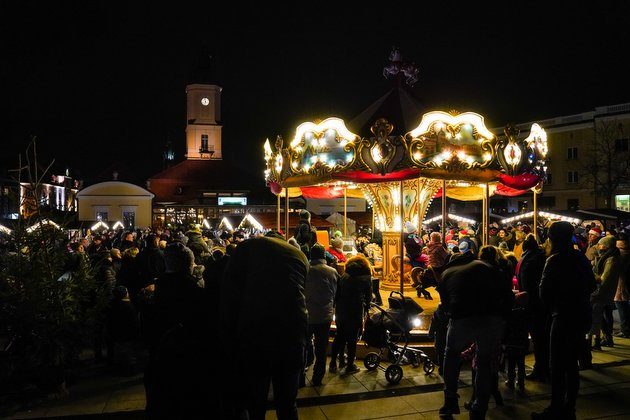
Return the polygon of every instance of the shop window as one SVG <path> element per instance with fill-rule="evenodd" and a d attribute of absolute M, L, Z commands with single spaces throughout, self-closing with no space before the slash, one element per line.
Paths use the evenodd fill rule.
<path fill-rule="evenodd" d="M 555 196 L 546 196 L 544 197 L 539 197 L 537 200 L 537 205 L 539 209 L 544 210 L 549 210 L 553 209 L 556 205 L 556 201 Z"/>
<path fill-rule="evenodd" d="M 618 210 L 629 212 L 630 210 L 630 195 L 616 195 L 615 198 L 615 208 Z"/>

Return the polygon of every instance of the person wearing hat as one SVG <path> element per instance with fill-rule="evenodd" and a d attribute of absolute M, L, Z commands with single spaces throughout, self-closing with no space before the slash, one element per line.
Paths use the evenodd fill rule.
<path fill-rule="evenodd" d="M 588 245 L 587 249 L 585 253 L 586 257 L 592 262 L 594 261 L 598 254 L 597 245 L 601 237 L 601 229 L 595 226 L 591 228 L 588 232 Z"/>
<path fill-rule="evenodd" d="M 317 239 L 316 235 L 316 231 L 313 227 L 311 223 L 311 215 L 309 211 L 302 209 L 299 213 L 299 220 L 296 227 L 293 235 L 299 244 L 301 249 L 305 254 L 307 258 L 311 248 L 315 243 Z"/>
<path fill-rule="evenodd" d="M 147 417 L 184 418 L 194 417 L 199 412 L 212 403 L 202 383 L 213 375 L 208 362 L 213 359 L 215 350 L 206 339 L 217 335 L 214 324 L 210 323 L 203 289 L 198 286 L 198 280 L 193 274 L 195 265 L 193 252 L 178 240 L 167 246 L 164 252 L 165 271 L 155 283 L 152 313 L 154 317 L 155 327 L 151 332 L 149 350 L 150 357 L 145 376 L 147 403 L 146 407 Z"/>
<path fill-rule="evenodd" d="M 335 257 L 336 257 L 338 262 L 346 262 L 347 259 L 343 251 L 343 238 L 335 236 L 330 242 L 330 246 L 328 252 Z"/>
<path fill-rule="evenodd" d="M 581 353 L 585 346 L 585 334 L 590 330 L 592 310 L 589 297 L 596 287 L 595 278 L 590 263 L 582 253 L 574 249 L 572 242 L 573 226 L 565 221 L 551 223 L 548 234 L 551 245 L 551 256 L 547 259 L 540 284 L 540 301 L 551 311 L 550 348 L 551 394 L 550 405 L 541 412 L 532 413 L 532 420 L 550 419 L 575 418 L 575 409 L 579 388 L 579 376 L 578 361 L 583 357 Z"/>
<path fill-rule="evenodd" d="M 476 256 L 478 249 L 475 243 L 470 239 L 468 230 L 466 229 L 462 229 L 459 233 L 459 247 L 461 251 L 462 249 L 462 245 L 463 243 L 467 243 L 467 248 L 473 252 Z"/>
<path fill-rule="evenodd" d="M 330 326 L 332 322 L 334 313 L 334 302 L 339 276 L 335 269 L 327 265 L 325 257 L 325 248 L 321 245 L 316 243 L 311 249 L 310 267 L 305 283 L 305 296 L 308 315 L 307 365 L 314 360 L 315 362 L 313 370 L 312 382 L 315 387 L 321 385 L 326 369 L 326 355 Z M 314 345 L 312 340 L 314 337 Z"/>
<path fill-rule="evenodd" d="M 425 268 L 428 262 L 428 258 L 422 254 L 423 246 L 421 239 L 418 235 L 417 227 L 409 221 L 405 221 L 405 227 L 406 235 L 404 243 L 407 255 L 410 260 L 412 267 L 421 267 Z"/>
<path fill-rule="evenodd" d="M 601 346 L 613 347 L 612 327 L 612 323 L 608 322 L 603 322 L 603 317 L 606 306 L 614 306 L 614 298 L 621 269 L 620 253 L 616 246 L 616 238 L 612 236 L 606 236 L 598 241 L 597 247 L 598 255 L 595 259 L 593 269 L 598 286 L 596 290 L 591 296 L 591 302 L 593 310 L 591 331 L 589 333 L 589 342 L 594 335 L 595 341 L 593 349 L 601 350 Z M 606 338 L 601 342 L 600 333 L 603 329 Z"/>

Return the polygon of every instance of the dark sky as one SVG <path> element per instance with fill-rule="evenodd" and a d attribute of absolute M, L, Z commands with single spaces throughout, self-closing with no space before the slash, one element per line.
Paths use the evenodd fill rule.
<path fill-rule="evenodd" d="M 204 48 L 213 52 L 216 79 L 223 88 L 223 155 L 262 175 L 262 141 L 282 133 L 287 139 L 300 122 L 334 115 L 349 120 L 388 90 L 390 83 L 381 75 L 392 45 L 399 46 L 405 59 L 420 66 L 420 79 L 413 91 L 429 109 L 453 109 L 478 112 L 485 116 L 489 127 L 587 111 L 597 106 L 630 102 L 630 5 L 598 1 L 583 9 L 573 2 L 553 10 L 547 3 L 520 2 L 519 6 L 479 9 L 477 5 L 463 8 L 451 1 L 415 11 L 393 1 L 366 8 L 367 1 L 350 12 L 336 9 L 335 3 L 303 2 L 258 10 L 237 2 L 237 10 L 224 13 L 214 1 L 200 8 L 191 2 L 161 9 L 146 1 L 132 6 L 103 2 L 15 2 L 2 2 L 0 9 L 1 58 L 0 63 L 0 167 L 14 167 L 30 136 L 36 134 L 42 161 L 53 157 L 89 178 L 116 161 L 126 161 L 143 179 L 161 169 L 161 154 L 167 137 L 172 140 L 181 159 L 185 140 L 185 88 Z"/>

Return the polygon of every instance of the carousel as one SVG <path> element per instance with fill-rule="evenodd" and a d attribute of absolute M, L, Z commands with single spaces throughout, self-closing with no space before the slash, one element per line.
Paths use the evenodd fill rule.
<path fill-rule="evenodd" d="M 278 208 L 281 195 L 287 197 L 301 195 L 307 198 L 364 197 L 373 209 L 375 227 L 383 233 L 383 254 L 382 287 L 397 287 L 401 292 L 409 288 L 411 280 L 398 262 L 405 259 L 404 240 L 404 227 L 407 220 L 421 227 L 428 208 L 436 197 L 454 197 L 483 200 L 482 240 L 485 245 L 488 238 L 488 198 L 494 194 L 516 196 L 533 189 L 535 197 L 539 193 L 546 170 L 547 141 L 545 131 L 537 124 L 533 124 L 528 136 L 520 136 L 517 130 L 509 125 L 501 137 L 488 130 L 481 115 L 471 112 L 462 113 L 435 111 L 424 114 L 419 125 L 406 132 L 404 127 L 395 127 L 385 118 L 376 119 L 371 127 L 371 137 L 361 137 L 350 131 L 343 120 L 332 117 L 319 122 L 307 122 L 298 126 L 292 139 L 286 143 L 278 136 L 273 147 L 268 139 L 264 145 L 266 166 L 265 177 L 271 191 L 278 196 Z M 446 220 L 446 200 L 442 199 L 442 220 Z M 287 199 L 285 199 L 285 218 L 289 212 Z M 281 224 L 278 210 L 278 229 Z"/>

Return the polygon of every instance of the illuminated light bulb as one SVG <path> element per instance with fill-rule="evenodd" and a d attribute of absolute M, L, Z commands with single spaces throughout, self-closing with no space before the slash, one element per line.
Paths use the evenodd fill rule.
<path fill-rule="evenodd" d="M 382 154 L 381 153 L 380 147 L 377 145 L 371 149 L 371 155 L 374 161 L 374 162 L 379 163 L 383 158 Z"/>
<path fill-rule="evenodd" d="M 469 156 L 467 157 L 466 158 L 466 162 L 470 165 L 472 165 L 474 161 L 473 157 Z"/>
<path fill-rule="evenodd" d="M 415 152 L 413 155 L 414 159 L 416 160 L 420 160 L 422 158 L 422 154 L 419 152 Z"/>
<path fill-rule="evenodd" d="M 353 156 L 352 155 L 351 153 L 348 153 L 345 158 L 346 161 L 348 162 L 352 161 Z"/>
<path fill-rule="evenodd" d="M 421 321 L 419 317 L 415 317 L 412 322 L 414 327 L 417 328 L 419 328 L 421 325 Z"/>
<path fill-rule="evenodd" d="M 461 138 L 461 133 L 458 132 L 457 134 L 456 132 L 455 139 L 460 140 Z"/>
<path fill-rule="evenodd" d="M 298 163 L 297 161 L 293 161 L 292 164 L 292 166 L 294 169 L 298 167 Z"/>
<path fill-rule="evenodd" d="M 450 132 L 447 132 L 446 135 L 447 138 L 450 139 L 452 138 L 452 136 Z"/>
<path fill-rule="evenodd" d="M 443 162 L 443 159 L 439 157 L 436 157 L 432 160 L 434 161 L 436 165 L 441 166 Z"/>
<path fill-rule="evenodd" d="M 456 153 L 459 160 L 463 161 L 465 160 L 467 156 L 465 152 L 464 151 L 460 151 Z"/>
<path fill-rule="evenodd" d="M 267 161 L 271 158 L 272 154 L 272 150 L 270 144 L 269 139 L 266 139 L 264 145 L 265 161 Z"/>
<path fill-rule="evenodd" d="M 434 130 L 440 131 L 444 128 L 444 124 L 441 122 L 437 122 L 434 127 L 436 129 Z"/>
<path fill-rule="evenodd" d="M 492 159 L 492 157 L 491 153 L 487 152 L 483 154 L 483 157 L 485 161 L 488 161 Z"/>
<path fill-rule="evenodd" d="M 340 142 L 341 147 L 345 147 L 347 145 L 348 141 L 344 139 Z"/>
<path fill-rule="evenodd" d="M 307 164 L 303 166 L 304 171 L 307 172 L 310 170 L 311 166 Z"/>

